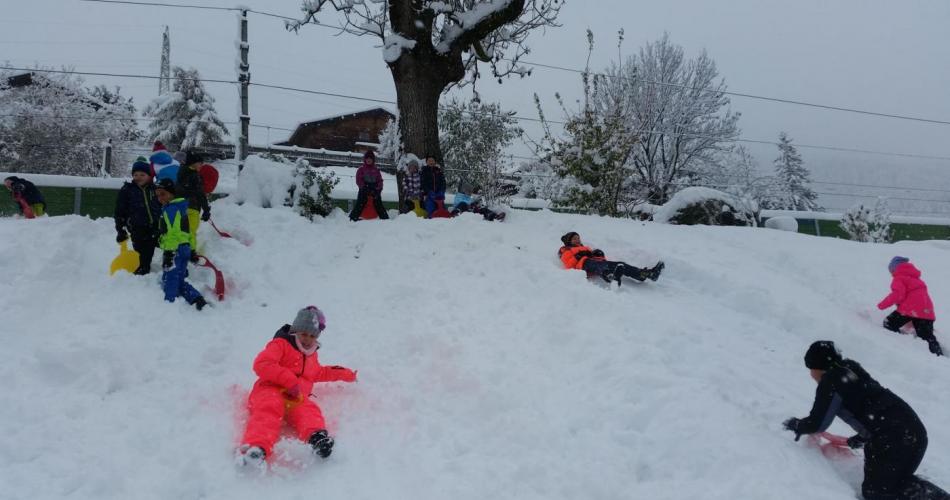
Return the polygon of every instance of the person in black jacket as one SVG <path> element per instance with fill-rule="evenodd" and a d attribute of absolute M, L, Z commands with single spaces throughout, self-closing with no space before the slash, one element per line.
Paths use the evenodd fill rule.
<path fill-rule="evenodd" d="M 185 162 L 179 170 L 176 183 L 176 191 L 179 196 L 185 198 L 188 202 L 189 231 L 191 236 L 192 261 L 197 261 L 198 257 L 196 235 L 200 221 L 208 221 L 210 217 L 210 208 L 200 174 L 203 158 L 195 152 L 187 151 Z"/>
<path fill-rule="evenodd" d="M 828 428 L 837 415 L 858 433 L 847 441 L 852 448 L 865 448 L 864 480 L 862 486 L 862 495 L 866 500 L 891 499 L 950 499 L 947 493 L 925 480 L 913 475 L 925 454 L 928 442 L 926 429 L 913 409 L 902 399 L 878 383 L 855 361 L 842 358 L 831 341 L 817 341 L 810 346 L 804 357 L 806 367 L 810 368 L 812 377 L 818 384 L 815 399 L 810 414 L 804 418 L 790 418 L 783 423 L 785 429 L 794 432 L 797 440 L 801 435 L 821 432 Z"/>
<path fill-rule="evenodd" d="M 159 220 L 161 216 L 161 205 L 155 193 L 155 188 L 150 175 L 150 165 L 146 157 L 139 157 L 132 165 L 132 182 L 125 182 L 118 194 L 114 216 L 117 235 L 116 240 L 119 244 L 131 236 L 133 249 L 139 253 L 140 264 L 133 274 L 144 275 L 150 272 L 155 248 L 158 244 L 159 228 Z"/>
<path fill-rule="evenodd" d="M 430 217 L 437 207 L 436 200 L 445 200 L 446 181 L 442 169 L 438 164 L 434 156 L 426 156 L 426 166 L 421 169 L 420 176 L 420 180 L 423 199 L 423 205 Z"/>
<path fill-rule="evenodd" d="M 45 214 L 46 204 L 42 194 L 32 182 L 15 176 L 10 176 L 4 179 L 4 184 L 11 194 L 22 216 L 30 217 L 24 206 L 29 206 L 34 218 Z"/>

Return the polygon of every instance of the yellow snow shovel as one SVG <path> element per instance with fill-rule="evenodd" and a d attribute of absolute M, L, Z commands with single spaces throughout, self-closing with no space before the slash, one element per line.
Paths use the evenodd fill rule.
<path fill-rule="evenodd" d="M 426 217 L 427 213 L 425 209 L 421 206 L 420 200 L 414 199 L 412 200 L 413 206 L 412 211 L 419 217 Z"/>
<path fill-rule="evenodd" d="M 120 254 L 112 261 L 110 269 L 110 276 L 119 270 L 124 270 L 131 273 L 135 271 L 139 266 L 139 253 L 133 250 L 129 250 L 127 245 L 128 239 L 120 243 Z"/>

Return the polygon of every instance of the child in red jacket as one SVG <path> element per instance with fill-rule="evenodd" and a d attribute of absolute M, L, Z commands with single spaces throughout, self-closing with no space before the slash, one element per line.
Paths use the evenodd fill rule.
<path fill-rule="evenodd" d="M 239 451 L 238 464 L 244 466 L 266 467 L 265 458 L 271 456 L 274 444 L 278 440 L 283 420 L 287 421 L 301 440 L 309 443 L 317 455 L 327 459 L 331 453 L 334 442 L 327 432 L 325 422 L 320 409 L 309 397 L 314 383 L 335 381 L 356 382 L 357 372 L 341 366 L 321 366 L 316 353 L 320 346 L 317 339 L 326 326 L 324 314 L 316 306 L 309 306 L 299 311 L 292 325 L 284 325 L 254 360 L 253 368 L 258 378 L 248 398 L 249 418 Z"/>
<path fill-rule="evenodd" d="M 933 326 L 935 319 L 934 308 L 925 283 L 920 279 L 921 273 L 906 257 L 895 256 L 889 264 L 888 268 L 892 275 L 891 293 L 876 306 L 882 310 L 896 304 L 898 309 L 885 318 L 883 325 L 886 329 L 897 332 L 908 322 L 912 322 L 918 337 L 928 342 L 930 351 L 938 356 L 942 356 L 942 350 L 933 332 Z"/>

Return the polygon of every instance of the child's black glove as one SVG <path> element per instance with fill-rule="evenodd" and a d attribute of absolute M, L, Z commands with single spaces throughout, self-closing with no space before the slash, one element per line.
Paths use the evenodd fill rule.
<path fill-rule="evenodd" d="M 128 235 L 126 231 L 125 230 L 120 228 L 121 229 L 117 229 L 117 234 L 116 241 L 117 243 L 121 243 L 127 239 L 128 239 Z"/>
<path fill-rule="evenodd" d="M 597 257 L 604 257 L 605 255 L 603 251 L 599 249 L 595 249 L 592 253 L 592 256 Z"/>
<path fill-rule="evenodd" d="M 207 222 L 210 218 L 210 210 L 207 210 L 202 213 L 201 218 L 202 221 Z"/>
<path fill-rule="evenodd" d="M 163 262 L 162 267 L 164 271 L 170 270 L 173 266 L 174 252 L 168 251 L 163 252 Z"/>
<path fill-rule="evenodd" d="M 863 448 L 867 440 L 859 434 L 857 434 L 847 439 L 847 445 L 852 449 L 858 449 Z"/>
<path fill-rule="evenodd" d="M 795 441 L 799 440 L 801 435 L 798 431 L 800 420 L 794 417 L 788 419 L 783 422 L 783 427 L 787 430 L 795 432 L 796 436 Z"/>

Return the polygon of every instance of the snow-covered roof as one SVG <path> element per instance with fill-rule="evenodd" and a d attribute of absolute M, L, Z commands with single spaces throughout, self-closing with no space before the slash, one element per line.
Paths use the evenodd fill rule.
<path fill-rule="evenodd" d="M 312 120 L 298 124 L 298 129 L 300 128 L 323 124 L 323 123 L 337 120 L 363 114 L 380 111 L 384 112 L 390 115 L 394 118 L 395 114 L 387 108 L 378 106 L 357 111 L 329 116 Z"/>

